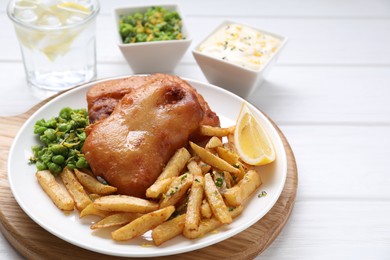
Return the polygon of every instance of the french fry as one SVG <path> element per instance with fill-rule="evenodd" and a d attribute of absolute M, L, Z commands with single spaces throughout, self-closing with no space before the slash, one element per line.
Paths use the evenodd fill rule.
<path fill-rule="evenodd" d="M 182 175 L 175 178 L 172 182 L 168 190 L 162 197 L 160 201 L 160 208 L 163 208 L 171 205 L 175 205 L 186 192 L 191 185 L 193 180 L 193 176 L 188 173 L 186 173 Z"/>
<path fill-rule="evenodd" d="M 166 192 L 169 187 L 169 186 L 175 178 L 176 177 L 172 177 L 157 181 L 146 190 L 146 197 L 151 198 L 157 198 L 161 195 Z"/>
<path fill-rule="evenodd" d="M 236 153 L 237 153 L 237 149 L 234 141 L 234 134 L 232 133 L 230 134 L 228 134 L 227 137 L 228 142 L 227 144 L 230 150 L 231 150 Z"/>
<path fill-rule="evenodd" d="M 177 177 L 186 165 L 187 161 L 189 160 L 191 156 L 187 149 L 183 148 L 179 148 L 176 152 L 171 158 L 168 162 L 163 171 L 157 179 L 157 181 L 172 177 Z"/>
<path fill-rule="evenodd" d="M 174 206 L 170 206 L 148 213 L 134 220 L 128 224 L 116 230 L 111 233 L 113 239 L 118 241 L 122 241 L 129 240 L 133 238 L 141 235 L 145 233 L 145 232 L 154 228 L 166 221 L 171 215 L 174 212 L 175 208 Z"/>
<path fill-rule="evenodd" d="M 232 165 L 235 165 L 240 171 L 240 173 L 234 173 L 236 177 L 240 180 L 242 179 L 245 174 L 245 170 L 242 164 L 239 160 L 239 155 L 225 148 L 221 147 L 217 147 L 216 149 L 219 156 L 219 157 L 227 162 Z"/>
<path fill-rule="evenodd" d="M 235 126 L 232 126 L 227 128 L 215 127 L 206 125 L 202 125 L 200 128 L 200 133 L 205 136 L 212 136 L 223 137 L 228 135 L 234 133 L 235 130 Z"/>
<path fill-rule="evenodd" d="M 226 186 L 225 175 L 224 173 L 226 172 L 222 172 L 213 170 L 213 177 L 214 183 L 220 194 L 223 194 L 227 187 Z"/>
<path fill-rule="evenodd" d="M 201 206 L 201 216 L 205 218 L 211 218 L 212 216 L 212 211 L 208 202 L 206 199 L 203 199 Z"/>
<path fill-rule="evenodd" d="M 210 207 L 212 211 L 218 220 L 225 224 L 231 223 L 232 222 L 232 218 L 229 214 L 228 209 L 211 176 L 208 172 L 205 176 L 205 191 L 206 197 L 210 205 Z"/>
<path fill-rule="evenodd" d="M 42 188 L 50 198 L 57 207 L 62 210 L 70 211 L 74 209 L 74 201 L 67 191 L 64 190 L 55 179 L 51 172 L 47 170 L 43 170 L 45 171 L 37 171 L 36 175 L 38 182 Z"/>
<path fill-rule="evenodd" d="M 60 177 L 66 188 L 75 201 L 76 208 L 81 212 L 85 207 L 89 205 L 92 201 L 85 191 L 82 185 L 79 183 L 74 174 L 69 168 L 65 167 L 61 173 L 60 172 Z"/>
<path fill-rule="evenodd" d="M 143 215 L 138 213 L 122 212 L 123 213 L 118 213 L 107 216 L 98 222 L 94 224 L 90 227 L 92 230 L 109 227 L 116 226 L 118 226 L 130 223 L 130 222 L 139 217 Z"/>
<path fill-rule="evenodd" d="M 210 171 L 211 167 L 210 165 L 202 161 L 201 160 L 198 164 L 202 171 L 203 175 Z"/>
<path fill-rule="evenodd" d="M 97 209 L 94 207 L 93 203 L 91 203 L 85 207 L 80 213 L 79 218 L 82 218 L 88 215 L 94 215 L 99 216 L 104 218 L 110 214 L 110 212 Z"/>
<path fill-rule="evenodd" d="M 260 175 L 257 171 L 253 170 L 249 170 L 244 177 L 238 184 L 231 188 L 226 190 L 223 196 L 228 204 L 233 206 L 237 206 L 242 204 L 261 184 L 262 182 L 260 176 Z"/>
<path fill-rule="evenodd" d="M 78 180 L 89 192 L 102 195 L 106 195 L 111 194 L 117 191 L 117 188 L 109 185 L 105 185 L 101 183 L 95 178 L 88 174 L 78 170 L 79 169 L 75 169 L 74 171 L 76 176 Z"/>
<path fill-rule="evenodd" d="M 205 147 L 205 148 L 209 150 L 212 149 L 222 146 L 222 142 L 221 139 L 215 136 L 213 136 L 207 143 Z"/>
<path fill-rule="evenodd" d="M 204 177 L 202 176 L 196 176 L 193 181 L 192 184 L 190 193 L 187 206 L 187 210 L 185 224 L 185 229 L 192 230 L 196 230 L 198 227 L 201 218 L 200 209 L 202 203 L 204 188 Z"/>
<path fill-rule="evenodd" d="M 193 230 L 189 231 L 185 229 L 183 231 L 183 235 L 188 238 L 192 239 L 202 237 L 206 234 L 214 230 L 223 225 L 224 224 L 220 221 L 214 216 L 213 217 L 208 219 L 204 219 L 200 224 L 197 230 Z M 243 211 L 243 207 L 239 205 L 239 207 L 229 209 L 229 214 L 231 218 L 234 218 L 238 216 Z"/>
<path fill-rule="evenodd" d="M 102 196 L 98 194 L 90 193 L 92 194 L 89 194 L 90 199 L 93 201 Z"/>
<path fill-rule="evenodd" d="M 194 177 L 199 176 L 203 176 L 203 174 L 202 170 L 198 164 L 195 160 L 192 160 L 188 162 L 187 167 L 189 171 Z"/>
<path fill-rule="evenodd" d="M 185 224 L 186 214 L 182 214 L 182 215 L 176 217 L 159 225 L 155 228 L 152 231 L 152 238 L 155 245 L 158 246 L 167 241 L 179 235 L 183 232 L 184 226 Z"/>
<path fill-rule="evenodd" d="M 108 211 L 125 212 L 142 213 L 146 213 L 151 212 L 158 209 L 159 205 L 155 202 L 130 196 L 124 195 L 107 195 L 109 196 L 104 196 L 97 199 L 93 202 L 94 207 L 98 209 Z"/>
<path fill-rule="evenodd" d="M 190 146 L 201 159 L 201 160 L 210 165 L 223 171 L 227 171 L 236 174 L 241 174 L 240 170 L 234 167 L 225 161 L 203 148 L 199 146 L 192 142 L 190 142 Z"/>

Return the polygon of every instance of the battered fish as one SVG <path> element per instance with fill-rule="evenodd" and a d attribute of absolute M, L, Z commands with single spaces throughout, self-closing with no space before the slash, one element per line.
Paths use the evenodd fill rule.
<path fill-rule="evenodd" d="M 194 94 L 198 100 L 200 104 L 204 114 L 201 124 L 204 125 L 219 126 L 220 122 L 218 117 L 215 112 L 212 111 L 207 103 L 201 95 L 191 86 L 187 82 L 176 76 L 165 74 L 154 74 L 149 76 L 133 76 L 122 79 L 112 80 L 94 85 L 87 93 L 87 98 L 89 118 L 90 122 L 94 123 L 109 116 L 112 112 L 117 104 L 126 94 L 130 93 L 136 89 L 153 83 L 155 81 L 167 80 L 178 83 L 184 88 L 186 88 Z"/>
<path fill-rule="evenodd" d="M 149 82 L 141 87 L 135 87 L 118 102 L 110 116 L 90 126 L 83 148 L 83 152 L 93 171 L 97 175 L 102 177 L 112 185 L 118 188 L 118 193 L 140 197 L 145 197 L 145 191 L 158 177 L 164 166 L 177 149 L 186 145 L 190 136 L 198 130 L 201 123 L 204 119 L 204 108 L 199 99 L 199 95 L 187 84 L 175 77 L 161 77 L 150 81 L 146 78 L 141 79 Z"/>

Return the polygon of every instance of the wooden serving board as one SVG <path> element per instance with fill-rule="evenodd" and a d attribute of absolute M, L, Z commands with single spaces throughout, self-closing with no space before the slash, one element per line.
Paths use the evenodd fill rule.
<path fill-rule="evenodd" d="M 29 218 L 19 206 L 12 195 L 7 178 L 7 160 L 10 147 L 15 136 L 22 125 L 36 110 L 50 100 L 45 100 L 22 115 L 11 117 L 0 117 L 0 214 L 0 229 L 3 234 L 14 247 L 25 257 L 31 259 L 124 259 L 100 254 L 77 247 L 49 233 Z M 293 153 L 289 144 L 282 132 L 274 124 L 284 144 L 288 162 L 286 183 L 280 197 L 272 209 L 259 221 L 244 231 L 226 240 L 208 247 L 194 251 L 172 256 L 158 257 L 157 259 L 234 259 L 253 259 L 270 245 L 280 232 L 286 223 L 290 215 L 294 205 L 296 197 L 298 179 L 296 162 Z"/>

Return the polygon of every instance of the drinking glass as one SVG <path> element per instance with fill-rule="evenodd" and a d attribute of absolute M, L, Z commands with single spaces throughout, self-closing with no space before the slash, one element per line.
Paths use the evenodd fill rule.
<path fill-rule="evenodd" d="M 56 0 L 10 0 L 7 10 L 7 14 L 13 22 L 20 45 L 28 85 L 33 89 L 43 91 L 50 94 L 67 89 L 78 84 L 90 81 L 96 77 L 96 61 L 95 26 L 96 17 L 100 8 L 97 0 L 74 0 L 70 1 Z"/>

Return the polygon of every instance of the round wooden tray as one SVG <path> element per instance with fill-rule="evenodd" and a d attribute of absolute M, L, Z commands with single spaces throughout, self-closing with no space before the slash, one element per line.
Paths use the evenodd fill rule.
<path fill-rule="evenodd" d="M 7 178 L 7 160 L 10 147 L 15 136 L 22 125 L 36 110 L 50 100 L 45 100 L 22 115 L 11 117 L 0 117 L 0 145 L 1 149 L 0 158 L 0 229 L 3 234 L 14 247 L 25 257 L 31 259 L 63 259 L 67 258 L 76 259 L 107 259 L 109 256 L 100 254 L 80 248 L 62 240 L 46 231 L 28 217 L 19 206 L 12 195 Z M 198 250 L 178 255 L 163 257 L 159 257 L 156 259 L 214 259 L 218 258 L 223 259 L 252 259 L 262 252 L 272 243 L 286 223 L 291 213 L 295 202 L 298 180 L 296 163 L 294 155 L 288 142 L 282 132 L 274 124 L 284 144 L 288 163 L 286 183 L 280 197 L 272 209 L 259 221 L 244 231 L 232 237 L 217 244 Z M 110 259 L 124 259 L 117 257 L 110 257 Z"/>

